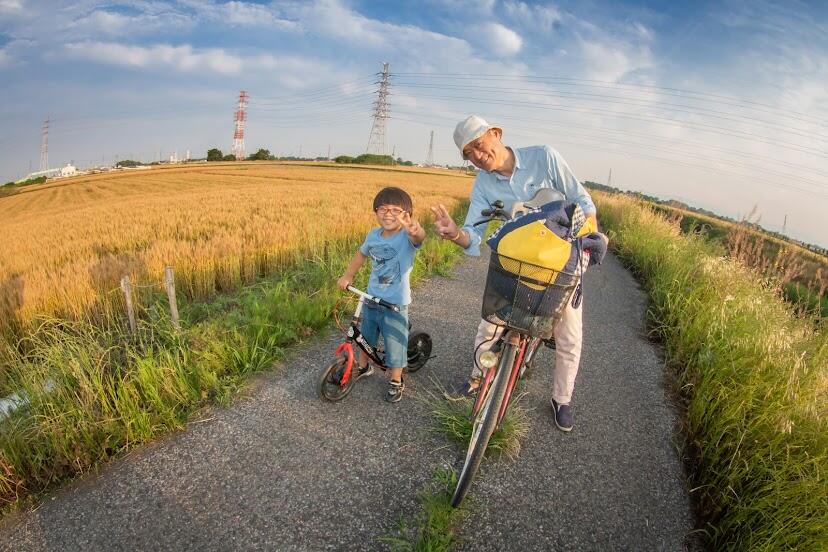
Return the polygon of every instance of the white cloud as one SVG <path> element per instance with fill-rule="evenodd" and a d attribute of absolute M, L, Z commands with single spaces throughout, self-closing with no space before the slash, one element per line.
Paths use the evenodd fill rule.
<path fill-rule="evenodd" d="M 648 56 L 636 56 L 628 52 L 618 44 L 595 42 L 583 40 L 580 45 L 580 53 L 584 63 L 585 74 L 588 78 L 601 81 L 616 82 L 629 72 L 637 69 L 649 67 L 651 63 Z"/>
<path fill-rule="evenodd" d="M 5 49 L 0 49 L 0 69 L 1 69 L 10 65 L 11 65 L 11 58 L 9 54 L 7 53 Z"/>
<path fill-rule="evenodd" d="M 306 26 L 322 34 L 322 36 L 343 39 L 354 45 L 362 47 L 385 47 L 389 45 L 389 40 L 393 38 L 392 34 L 387 31 L 394 27 L 401 28 L 401 27 L 370 19 L 349 9 L 336 0 L 322 0 L 298 9 L 296 13 Z"/>
<path fill-rule="evenodd" d="M 307 33 L 319 37 L 320 45 L 340 51 L 349 51 L 358 57 L 365 53 L 373 54 L 372 67 L 378 67 L 378 62 L 394 58 L 396 63 L 392 68 L 404 65 L 407 71 L 442 71 L 480 66 L 481 60 L 476 57 L 470 44 L 463 39 L 411 25 L 401 25 L 370 18 L 356 12 L 337 0 L 319 0 L 311 4 L 294 4 L 284 10 L 291 19 L 300 21 L 303 28 Z"/>
<path fill-rule="evenodd" d="M 488 38 L 492 47 L 491 52 L 496 55 L 506 56 L 510 56 L 519 52 L 523 45 L 523 40 L 520 35 L 508 28 L 498 23 L 490 23 L 485 28 L 485 32 L 484 36 Z"/>
<path fill-rule="evenodd" d="M 65 25 L 65 32 L 71 37 L 76 39 L 93 38 L 99 35 L 133 35 L 146 34 L 165 29 L 180 29 L 193 27 L 198 22 L 192 17 L 174 10 L 164 11 L 148 11 L 133 15 L 128 15 L 104 9 L 95 9 L 90 13 L 82 15 Z"/>
<path fill-rule="evenodd" d="M 23 5 L 21 0 L 0 0 L 0 13 L 18 13 L 22 11 Z"/>
<path fill-rule="evenodd" d="M 199 19 L 205 21 L 216 22 L 226 25 L 245 27 L 265 27 L 289 30 L 297 30 L 301 28 L 297 22 L 284 18 L 276 6 L 237 1 L 233 0 L 225 3 L 215 3 L 199 1 L 188 1 L 183 3 L 191 8 Z"/>
<path fill-rule="evenodd" d="M 230 53 L 220 48 L 196 49 L 189 45 L 178 45 L 160 44 L 140 46 L 109 42 L 83 41 L 65 45 L 62 55 L 74 59 L 125 67 L 150 70 L 173 71 L 206 74 L 235 75 L 244 73 L 255 74 L 263 72 L 274 72 L 276 81 L 288 88 L 302 88 L 302 85 L 314 81 L 308 76 L 323 74 L 329 75 L 337 73 L 329 64 L 311 59 L 293 56 L 277 56 L 267 53 L 245 55 Z"/>
<path fill-rule="evenodd" d="M 222 74 L 235 74 L 240 72 L 242 59 L 227 53 L 222 49 L 211 49 L 195 50 L 189 45 L 175 46 L 164 44 L 151 45 L 145 47 L 108 42 L 84 41 L 65 45 L 64 50 L 67 56 L 72 58 L 93 61 L 113 65 L 141 68 L 171 68 L 182 71 L 200 71 L 205 70 Z"/>
<path fill-rule="evenodd" d="M 558 9 L 551 5 L 531 5 L 521 1 L 506 1 L 503 5 L 506 14 L 518 21 L 523 25 L 531 28 L 535 28 L 547 31 L 555 24 L 562 20 L 562 14 Z"/>

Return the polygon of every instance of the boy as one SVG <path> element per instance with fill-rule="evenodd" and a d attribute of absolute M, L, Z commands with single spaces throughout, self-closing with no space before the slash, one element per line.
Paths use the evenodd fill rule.
<path fill-rule="evenodd" d="M 395 312 L 379 305 L 365 304 L 361 330 L 369 344 L 376 345 L 379 333 L 383 336 L 385 347 L 385 363 L 389 370 L 389 387 L 384 399 L 392 403 L 400 401 L 404 387 L 402 372 L 407 364 L 408 332 L 408 317 L 407 306 L 411 302 L 409 276 L 413 266 L 415 253 L 425 238 L 425 230 L 412 216 L 413 210 L 411 197 L 403 190 L 395 187 L 387 187 L 380 191 L 374 199 L 373 208 L 380 227 L 371 230 L 351 261 L 344 274 L 337 281 L 340 288 L 346 289 L 366 259 L 371 257 L 372 265 L 367 292 L 399 306 L 401 311 Z M 358 379 L 373 374 L 373 367 L 368 364 L 367 356 L 360 350 Z"/>

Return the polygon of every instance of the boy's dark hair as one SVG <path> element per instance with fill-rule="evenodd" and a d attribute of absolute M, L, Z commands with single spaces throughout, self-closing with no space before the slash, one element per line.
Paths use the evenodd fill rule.
<path fill-rule="evenodd" d="M 412 200 L 408 193 L 401 189 L 396 187 L 386 187 L 379 192 L 375 197 L 373 203 L 373 210 L 376 211 L 381 205 L 393 205 L 398 206 L 413 216 L 413 207 Z"/>

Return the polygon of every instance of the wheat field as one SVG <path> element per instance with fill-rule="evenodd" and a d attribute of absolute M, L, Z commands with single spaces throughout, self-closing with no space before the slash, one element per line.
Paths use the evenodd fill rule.
<path fill-rule="evenodd" d="M 119 280 L 126 274 L 138 285 L 161 284 L 165 265 L 174 266 L 178 293 L 185 298 L 204 298 L 220 290 L 229 290 L 279 269 L 296 254 L 308 253 L 328 242 L 364 232 L 376 222 L 371 211 L 372 198 L 383 186 L 396 185 L 408 191 L 414 199 L 415 217 L 425 217 L 430 206 L 439 202 L 452 206 L 468 195 L 473 179 L 457 173 L 436 170 L 254 162 L 191 165 L 85 176 L 37 185 L 0 200 L 0 335 L 17 335 L 37 315 L 68 317 L 108 314 L 120 302 Z"/>

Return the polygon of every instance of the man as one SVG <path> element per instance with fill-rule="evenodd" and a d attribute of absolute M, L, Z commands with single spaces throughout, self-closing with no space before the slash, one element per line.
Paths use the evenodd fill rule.
<path fill-rule="evenodd" d="M 568 202 L 579 204 L 588 218 L 595 219 L 596 208 L 589 194 L 573 174 L 563 158 L 549 146 L 535 146 L 513 149 L 502 144 L 502 129 L 489 124 L 479 116 L 471 115 L 456 126 L 454 140 L 463 157 L 481 170 L 474 182 L 467 216 L 462 229 L 458 227 L 442 204 L 432 208 L 436 217 L 435 226 L 439 235 L 463 248 L 467 255 L 478 256 L 485 226 L 474 227 L 473 223 L 481 218 L 481 211 L 497 200 L 502 200 L 507 213 L 515 202 L 531 200 L 540 189 L 551 188 L 563 194 Z M 556 426 L 564 432 L 572 431 L 573 423 L 571 400 L 579 364 L 582 344 L 582 308 L 573 308 L 570 301 L 555 329 L 556 357 L 553 380 L 552 404 Z M 475 365 L 469 380 L 461 382 L 445 394 L 448 400 L 457 400 L 474 395 L 481 381 L 481 371 Z M 475 351 L 480 351 L 482 343 L 491 341 L 500 328 L 482 319 L 475 340 Z"/>

